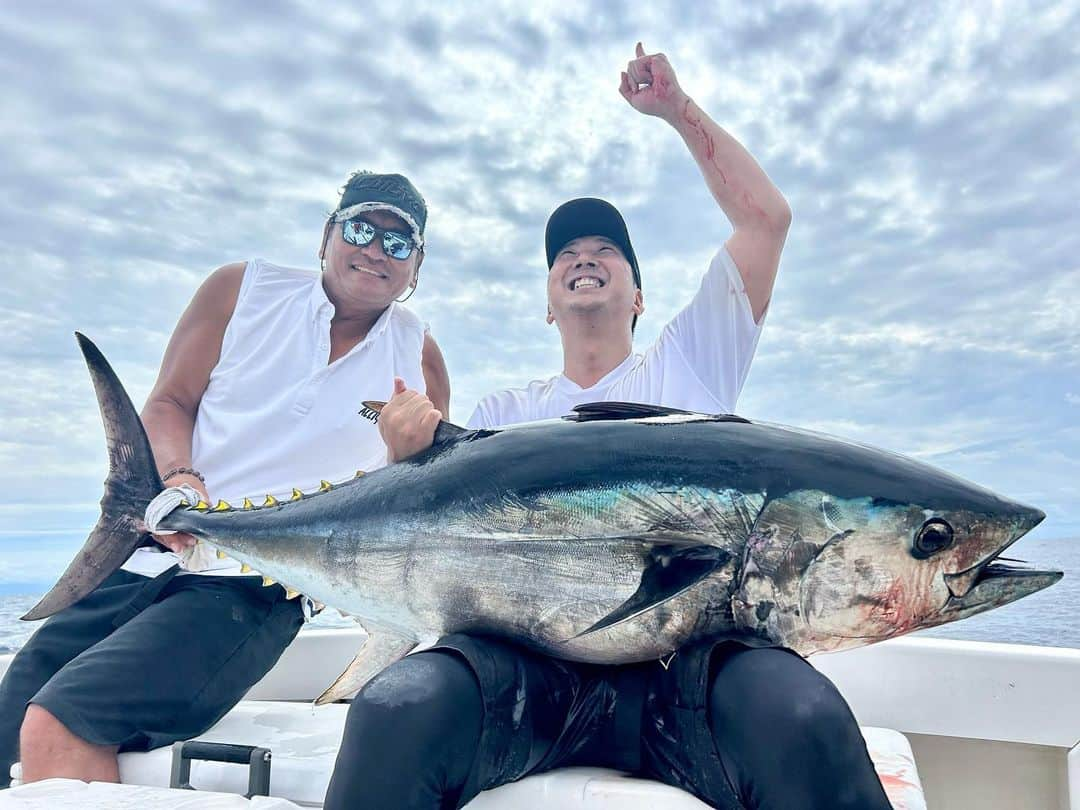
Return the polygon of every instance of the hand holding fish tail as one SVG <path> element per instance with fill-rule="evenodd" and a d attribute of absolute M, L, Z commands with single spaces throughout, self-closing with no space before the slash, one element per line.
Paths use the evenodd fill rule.
<path fill-rule="evenodd" d="M 444 416 L 425 394 L 408 389 L 401 378 L 395 378 L 393 396 L 382 408 L 378 421 L 380 433 L 387 447 L 388 461 L 392 463 L 406 459 L 430 447 L 434 439 L 435 430 Z"/>
<path fill-rule="evenodd" d="M 189 475 L 176 475 L 168 480 L 175 481 L 183 477 L 184 481 L 169 487 L 157 495 L 146 507 L 144 521 L 147 529 L 157 542 L 179 555 L 196 545 L 196 538 L 186 533 L 158 530 L 159 522 L 177 508 L 186 504 L 192 507 L 201 500 L 209 504 L 209 497 L 204 484 L 199 479 Z"/>
<path fill-rule="evenodd" d="M 682 113 L 688 99 L 678 82 L 675 72 L 663 53 L 646 54 L 641 42 L 636 45 L 636 57 L 628 63 L 627 68 L 621 75 L 620 92 L 630 105 L 643 114 L 651 115 L 672 122 Z"/>

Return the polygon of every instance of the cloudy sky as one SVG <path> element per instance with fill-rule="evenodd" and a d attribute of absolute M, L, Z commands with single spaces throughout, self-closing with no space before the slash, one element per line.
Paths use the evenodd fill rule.
<path fill-rule="evenodd" d="M 0 546 L 15 533 L 79 530 L 92 522 L 104 472 L 103 441 L 94 399 L 71 334 L 77 328 L 96 339 L 139 403 L 146 397 L 171 328 L 203 277 L 222 263 L 255 256 L 313 268 L 323 219 L 346 176 L 357 167 L 408 173 L 430 205 L 427 260 L 414 304 L 442 345 L 453 378 L 453 417 L 463 422 L 480 394 L 560 371 L 558 333 L 545 324 L 542 225 L 553 206 L 574 195 L 605 195 L 625 211 L 643 269 L 648 311 L 637 332 L 643 348 L 693 292 L 708 258 L 731 232 L 678 136 L 663 122 L 634 113 L 616 90 L 636 40 L 668 55 L 685 90 L 754 154 L 788 199 L 795 213 L 767 325 L 738 410 L 746 416 L 818 429 L 912 454 L 1048 511 L 1041 533 L 1080 537 L 1080 64 L 1080 8 L 1074 3 L 552 3 L 523 13 L 516 3 L 220 3 L 177 0 L 102 11 L 82 3 L 7 4 L 0 13 L 0 264 L 7 290 L 0 302 Z"/>

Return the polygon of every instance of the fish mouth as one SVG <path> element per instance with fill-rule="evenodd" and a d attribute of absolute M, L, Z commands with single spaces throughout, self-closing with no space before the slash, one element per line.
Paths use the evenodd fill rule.
<path fill-rule="evenodd" d="M 980 567 L 977 578 L 968 590 L 961 595 L 955 595 L 950 587 L 950 595 L 943 612 L 951 614 L 951 618 L 960 618 L 1010 603 L 1053 585 L 1064 576 L 1061 570 L 1045 570 L 1018 566 L 1011 560 L 1007 562 L 995 561 Z"/>
<path fill-rule="evenodd" d="M 1063 577 L 1063 571 L 1030 567 L 1025 561 L 999 556 L 1010 546 L 1026 534 L 1045 518 L 1045 513 L 1037 509 L 1025 508 L 1009 541 L 983 560 L 964 571 L 943 575 L 950 596 L 943 610 L 959 618 L 1012 602 L 1053 585 Z"/>

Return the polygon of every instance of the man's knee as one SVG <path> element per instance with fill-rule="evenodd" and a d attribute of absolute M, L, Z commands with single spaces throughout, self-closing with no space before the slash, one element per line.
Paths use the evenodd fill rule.
<path fill-rule="evenodd" d="M 441 739 L 461 741 L 463 737 L 479 737 L 483 710 L 482 696 L 476 677 L 466 662 L 453 652 L 431 651 L 412 655 L 388 667 L 364 687 L 354 700 L 348 714 L 347 728 L 350 733 L 373 738 L 374 742 L 384 745 L 394 740 Z"/>
<path fill-rule="evenodd" d="M 807 676 L 800 681 L 800 688 L 796 691 L 779 696 L 774 694 L 774 711 L 778 721 L 786 724 L 796 744 L 802 746 L 818 744 L 837 745 L 844 741 L 861 741 L 861 735 L 853 715 L 847 703 L 832 683 L 824 676 L 807 666 Z"/>
<path fill-rule="evenodd" d="M 785 738 L 798 745 L 813 745 L 815 741 L 836 743 L 845 733 L 858 735 L 858 727 L 846 702 L 834 685 L 827 678 L 801 659 L 790 653 L 779 649 L 753 649 L 737 653 L 717 667 L 710 690 L 710 707 L 715 730 L 730 733 L 733 727 L 744 727 L 747 734 L 755 734 L 764 728 L 783 729 Z"/>
<path fill-rule="evenodd" d="M 52 713 L 40 705 L 30 704 L 27 708 L 20 730 L 20 757 L 24 764 L 74 748 L 92 745 L 73 733 Z"/>
<path fill-rule="evenodd" d="M 72 734 L 53 714 L 46 709 L 36 704 L 30 704 L 26 710 L 20 730 L 20 749 L 23 756 L 27 756 L 27 751 L 43 745 L 48 741 L 61 739 Z"/>
<path fill-rule="evenodd" d="M 483 718 L 483 704 L 477 679 L 468 665 L 453 652 L 431 651 L 410 656 L 382 671 L 357 696 L 349 710 L 346 728 L 325 802 L 326 808 L 366 807 L 438 806 L 462 791 L 478 748 Z"/>
<path fill-rule="evenodd" d="M 117 746 L 90 743 L 76 735 L 48 710 L 32 703 L 27 709 L 20 732 L 20 750 L 23 780 L 29 782 L 56 776 L 80 779 L 86 781 L 120 781 L 116 757 Z"/>
<path fill-rule="evenodd" d="M 741 651 L 717 661 L 709 696 L 711 730 L 726 774 L 745 803 L 752 806 L 825 808 L 888 808 L 888 804 L 867 752 L 858 725 L 845 700 L 830 681 L 798 657 L 779 649 Z"/>

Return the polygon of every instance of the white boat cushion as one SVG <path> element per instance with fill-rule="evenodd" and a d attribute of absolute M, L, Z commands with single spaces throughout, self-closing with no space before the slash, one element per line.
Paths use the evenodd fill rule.
<path fill-rule="evenodd" d="M 693 796 L 675 787 L 599 768 L 567 768 L 533 776 L 481 794 L 467 806 L 469 810 L 501 810 L 512 807 L 516 810 L 654 810 L 708 810 L 708 806 Z M 902 733 L 889 729 L 861 727 L 869 753 L 894 810 L 927 810 L 910 746 Z"/>
<path fill-rule="evenodd" d="M 263 746 L 271 749 L 271 794 L 307 806 L 320 806 L 332 772 L 348 708 L 344 703 L 315 708 L 312 704 L 265 701 L 243 701 L 199 740 Z M 707 806 L 681 789 L 598 768 L 568 768 L 532 776 L 481 794 L 469 804 L 470 810 L 491 810 L 512 807 L 516 810 L 658 810 L 701 810 Z M 895 810 L 927 810 L 911 749 L 905 737 L 895 730 L 867 727 L 861 728 L 876 769 Z M 119 758 L 121 782 L 139 785 L 168 786 L 171 770 L 171 748 L 142 753 L 124 753 Z M 191 785 L 201 790 L 243 794 L 247 787 L 247 766 L 194 760 L 191 769 Z"/>
<path fill-rule="evenodd" d="M 78 780 L 56 778 L 20 786 L 0 792 L 0 810 L 254 810 L 299 810 L 297 805 L 284 799 L 268 797 L 255 797 L 249 800 L 240 795 L 219 793 L 195 792 L 187 790 L 170 790 L 166 788 L 93 782 L 89 784 Z"/>
<path fill-rule="evenodd" d="M 897 810 L 926 810 L 927 806 L 912 750 L 908 741 L 900 732 L 891 729 L 863 726 L 861 729 L 877 774 L 893 807 Z"/>

